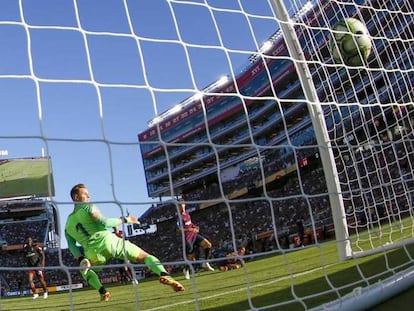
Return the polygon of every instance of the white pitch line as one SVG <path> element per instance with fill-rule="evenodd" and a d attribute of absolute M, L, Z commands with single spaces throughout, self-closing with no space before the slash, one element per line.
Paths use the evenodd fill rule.
<path fill-rule="evenodd" d="M 151 311 L 167 309 L 173 307 L 171 306 L 176 306 L 188 304 L 196 302 L 193 300 L 187 300 L 189 301 L 184 301 L 157 307 L 149 309 L 146 309 L 146 311 Z M 202 301 L 226 295 L 233 293 L 244 291 L 246 291 L 246 288 L 242 288 L 234 290 L 221 293 L 196 299 L 196 301 Z M 287 276 L 280 278 L 260 284 L 250 286 L 249 288 L 255 288 L 269 285 L 270 284 L 274 283 L 291 278 L 293 277 L 291 276 Z M 300 276 L 313 273 L 319 270 L 322 270 L 322 268 L 315 268 L 315 269 L 295 274 L 296 276 Z M 323 267 L 324 269 L 332 265 L 328 265 Z"/>

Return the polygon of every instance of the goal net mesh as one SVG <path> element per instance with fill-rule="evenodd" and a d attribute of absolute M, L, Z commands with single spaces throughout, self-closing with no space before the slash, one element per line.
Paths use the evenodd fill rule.
<path fill-rule="evenodd" d="M 203 303 L 244 289 L 245 308 L 256 310 L 291 306 L 308 309 L 336 299 L 329 308 L 347 306 L 346 298 L 351 296 L 350 310 L 358 310 L 376 300 L 363 292 L 379 293 L 371 285 L 379 281 L 383 288 L 411 274 L 396 274 L 412 264 L 414 169 L 413 102 L 414 8 L 411 0 L 291 1 L 210 1 L 205 0 L 111 1 L 63 1 L 61 6 L 45 0 L 39 4 L 51 13 L 40 14 L 34 2 L 17 1 L 12 15 L 0 14 L 0 36 L 8 46 L 25 46 L 23 62 L 13 64 L 10 52 L 0 52 L 0 88 L 5 92 L 27 91 L 36 110 L 31 114 L 21 106 L 19 122 L 5 130 L 0 142 L 41 140 L 54 163 L 67 164 L 58 148 L 65 144 L 84 154 L 93 154 L 108 167 L 101 182 L 110 185 L 111 202 L 125 210 L 145 202 L 119 198 L 120 181 L 130 168 L 122 167 L 121 153 L 142 161 L 149 198 L 166 197 L 170 204 L 154 204 L 142 220 L 158 227 L 156 235 L 134 236 L 132 227 L 130 239 L 169 263 L 180 273 L 182 263 L 195 269 L 183 252 L 184 242 L 180 237 L 170 240 L 164 235 L 174 229 L 179 197 L 184 196 L 215 247 L 223 247 L 219 240 L 229 242 L 226 251 L 238 251 L 244 244 L 240 237 L 249 237 L 251 244 L 237 289 L 225 288 L 214 292 L 214 278 L 204 292 L 194 281 L 186 284 L 187 290 L 196 294 L 176 303 L 178 308 L 185 304 L 196 310 L 203 309 Z M 336 22 L 353 17 L 366 25 L 373 48 L 360 65 L 348 65 L 333 57 L 334 44 Z M 266 264 L 272 269 L 286 272 L 271 278 L 284 284 L 280 292 L 258 267 L 249 272 L 249 263 L 268 256 L 277 258 L 277 265 Z M 356 260 L 375 254 L 386 262 L 381 271 L 364 273 Z M 339 282 L 330 273 L 331 266 L 355 265 L 357 278 Z M 324 286 L 308 292 L 296 286 L 311 281 L 312 272 L 324 280 Z M 135 299 L 136 309 L 167 309 L 174 306 L 151 300 L 151 304 Z M 408 260 L 395 266 L 390 265 L 388 254 L 393 248 L 403 252 Z M 152 123 L 136 125 L 133 133 L 123 133 L 123 125 L 144 117 Z M 93 105 L 95 113 L 90 119 L 81 114 L 86 105 Z M 22 130 L 29 124 L 40 124 L 36 132 L 27 133 Z M 271 286 L 268 299 L 258 298 L 265 286 Z M 174 125 L 179 118 L 192 120 L 179 128 Z M 157 249 L 157 244 L 178 250 L 174 253 Z M 56 187 L 59 195 L 59 167 L 55 165 Z M 185 116 L 171 109 L 178 101 Z M 222 226 L 213 227 L 219 215 L 224 220 Z M 55 132 L 58 121 L 69 126 Z M 220 261 L 217 256 L 210 262 L 217 268 Z M 48 117 L 60 109 L 58 120 Z M 2 113 L 4 118 L 18 118 L 14 114 Z M 299 258 L 306 262 L 317 262 L 317 266 L 303 264 Z M 216 308 L 227 308 L 225 301 Z M 60 269 L 69 269 L 59 261 Z M 69 300 L 76 306 L 76 299 Z"/>

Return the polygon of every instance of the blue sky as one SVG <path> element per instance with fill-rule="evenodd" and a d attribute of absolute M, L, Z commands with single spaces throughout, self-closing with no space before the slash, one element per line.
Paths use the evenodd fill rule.
<path fill-rule="evenodd" d="M 105 215 L 119 218 L 122 208 L 139 217 L 155 200 L 148 197 L 137 137 L 138 133 L 146 129 L 148 121 L 224 75 L 237 73 L 246 65 L 249 54 L 262 44 L 278 27 L 267 0 L 227 0 L 191 1 L 139 0 L 128 1 L 114 0 L 18 0 L 0 1 L 0 96 L 1 107 L 0 122 L 0 150 L 8 150 L 8 158 L 40 156 L 43 148 L 46 155 L 51 156 L 55 181 L 56 194 L 54 198 L 58 205 L 60 221 L 62 226 L 73 207 L 68 193 L 73 185 L 80 182 L 87 184 L 93 200 L 98 202 Z M 207 3 L 214 10 L 208 10 Z M 67 244 L 62 238 L 62 246 Z"/>

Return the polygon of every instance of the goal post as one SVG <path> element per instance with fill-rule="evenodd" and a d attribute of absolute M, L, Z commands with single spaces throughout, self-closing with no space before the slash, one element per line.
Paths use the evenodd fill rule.
<path fill-rule="evenodd" d="M 295 60 L 295 67 L 302 86 L 309 113 L 314 130 L 321 160 L 324 170 L 334 226 L 339 259 L 344 260 L 352 256 L 344 206 L 341 193 L 336 166 L 327 130 L 323 112 L 311 75 L 307 66 L 305 57 L 296 33 L 285 5 L 282 0 L 272 0 L 271 3 L 276 17 L 280 22 L 280 28 L 284 36 L 290 56 Z"/>
<path fill-rule="evenodd" d="M 363 101 L 364 105 L 371 105 L 370 101 L 377 99 L 376 107 L 366 109 L 359 107 L 356 116 L 352 117 L 353 121 L 359 122 L 366 137 L 361 138 L 360 129 L 346 133 L 342 141 L 338 143 L 338 138 L 329 135 L 325 121 L 326 113 L 323 112 L 315 86 L 293 23 L 282 1 L 272 0 L 272 5 L 275 15 L 280 21 L 280 28 L 284 36 L 289 54 L 295 61 L 295 65 L 308 107 L 313 126 L 327 186 L 335 231 L 335 236 L 340 260 L 350 259 L 380 253 L 393 248 L 404 247 L 412 242 L 412 189 L 407 186 L 408 182 L 399 183 L 401 169 L 396 175 L 387 170 L 384 175 L 381 171 L 377 183 L 373 182 L 370 186 L 388 189 L 375 195 L 371 193 L 362 195 L 365 204 L 371 199 L 368 211 L 362 216 L 349 217 L 345 210 L 342 191 L 347 191 L 346 187 L 341 187 L 337 169 L 338 161 L 343 161 L 342 152 L 348 149 L 351 153 L 358 152 L 362 154 L 360 158 L 364 166 L 364 170 L 355 169 L 360 184 L 364 178 L 370 179 L 369 171 L 381 170 L 388 166 L 387 159 L 397 159 L 403 156 L 402 153 L 412 149 L 411 142 L 399 152 L 398 140 L 412 139 L 404 135 L 404 124 L 411 124 L 411 119 L 404 119 L 404 114 L 413 103 L 411 90 L 404 87 L 404 80 L 395 82 L 394 87 L 404 89 L 409 95 L 405 97 L 409 102 L 400 101 L 394 97 L 390 98 L 390 102 L 384 104 L 384 99 L 379 93 Z M 409 268 L 383 280 L 378 284 L 370 285 L 363 288 L 355 288 L 353 292 L 312 310 L 361 310 L 387 300 L 411 287 L 414 283 L 413 269 Z M 396 118 L 388 124 L 383 126 L 383 136 L 373 143 L 367 134 L 368 130 L 365 110 L 379 110 L 385 120 Z M 362 238 L 364 229 L 358 227 L 362 220 L 367 227 L 369 246 L 359 247 L 364 243 Z M 375 74 L 371 74 L 371 80 L 366 80 L 361 88 L 371 87 L 370 83 L 375 84 Z M 401 235 L 396 238 L 392 231 L 394 226 L 398 227 Z M 385 212 L 377 207 L 384 202 L 393 206 L 387 206 Z M 382 143 L 392 145 L 391 150 L 389 146 L 384 147 L 388 150 L 384 156 L 384 150 L 380 149 Z M 347 227 L 353 227 L 355 235 L 350 238 Z M 334 154 L 332 150 L 331 139 L 336 139 L 334 148 L 338 148 Z M 409 191 L 406 196 L 398 202 L 401 192 Z M 350 213 L 361 208 L 356 205 L 351 205 Z M 392 110 L 398 116 L 390 114 L 390 108 L 393 104 L 398 106 Z M 356 140 L 362 139 L 350 144 L 346 136 Z M 342 183 L 352 183 L 342 175 Z M 350 191 L 371 192 L 358 188 Z M 368 64 L 368 68 L 360 69 L 369 74 L 370 69 Z M 376 169 L 368 169 L 374 162 Z M 399 188 L 399 193 L 389 190 Z M 386 228 L 384 222 L 388 224 L 392 229 Z M 355 121 L 356 117 L 360 117 L 362 121 Z M 412 84 L 412 74 L 408 79 Z M 408 224 L 408 228 L 404 224 L 404 218 Z M 342 16 L 343 20 L 350 16 Z M 381 160 L 377 154 L 383 155 Z M 403 86 L 397 86 L 401 81 Z M 413 179 L 411 174 L 407 179 Z M 347 68 L 348 73 L 353 69 Z M 354 243 L 351 247 L 351 238 Z M 352 86 L 352 80 L 348 86 Z M 394 181 L 390 175 L 394 175 Z M 408 230 L 408 234 L 402 232 Z M 373 116 L 369 113 L 368 118 Z M 407 27 L 403 24 L 401 28 Z M 358 101 L 357 96 L 353 95 Z"/>
<path fill-rule="evenodd" d="M 93 199 L 108 219 L 133 214 L 140 218 L 141 226 L 122 226 L 126 238 L 159 259 L 169 273 L 187 289 L 179 294 L 159 284 L 158 274 L 148 273 L 142 283 L 111 287 L 113 305 L 121 301 L 126 310 L 270 310 L 361 310 L 391 298 L 414 284 L 414 115 L 414 4 L 409 0 L 239 0 L 35 1 L 0 1 L 0 101 L 7 104 L 1 112 L 0 155 L 0 180 L 10 175 L 5 159 L 14 150 L 24 153 L 42 147 L 53 160 L 54 203 L 59 214 L 52 220 L 62 227 L 73 206 L 67 191 L 78 182 L 85 182 L 93 192 Z M 64 309 L 99 308 L 103 304 L 87 292 L 72 295 L 72 285 L 83 285 L 76 260 L 64 246 L 65 238 L 60 232 L 61 242 L 49 245 L 46 272 L 57 286 L 70 290 L 64 298 L 53 297 Z M 191 262 L 185 250 L 185 237 L 177 228 L 180 197 L 184 198 L 192 220 L 213 245 Z M 19 218 L 20 209 L 11 216 L 9 203 L 1 205 L 0 222 L 4 228 L 0 241 L 14 240 L 13 229 L 23 234 L 31 225 L 9 228 L 9 217 Z M 14 281 L 18 258 L 11 252 L 0 257 L 1 285 Z M 7 309 L 27 309 L 27 300 L 0 298 L 1 305 Z M 102 273 L 105 282 L 114 283 L 118 266 L 110 261 Z M 349 19 L 360 21 L 366 33 L 350 26 Z M 129 260 L 135 271 L 144 271 L 146 265 Z M 22 184 L 12 175 L 11 185 L 18 190 Z M 373 43 L 363 54 L 356 46 Z M 207 260 L 216 271 L 202 269 Z M 190 280 L 182 271 L 191 270 Z"/>
<path fill-rule="evenodd" d="M 384 29 L 378 28 L 389 17 L 401 13 L 401 24 L 394 26 L 402 32 L 398 36 L 405 37 L 404 30 L 409 31 L 410 26 L 405 23 L 405 11 L 411 7 L 404 1 L 393 4 L 389 2 L 384 3 L 370 2 L 373 8 L 360 6 L 357 2 L 342 3 L 322 1 L 315 3 L 307 2 L 292 16 L 282 1 L 272 1 L 273 11 L 280 24 L 280 28 L 289 54 L 292 58 L 309 112 L 325 177 L 340 260 L 362 256 L 394 247 L 401 247 L 400 239 L 395 240 L 395 233 L 382 231 L 384 223 L 395 224 L 411 214 L 412 191 L 409 185 L 410 175 L 390 177 L 408 161 L 401 159 L 407 151 L 410 158 L 411 146 L 409 131 L 411 122 L 412 89 L 408 85 L 412 84 L 412 72 L 404 70 L 395 74 L 390 74 L 389 69 L 408 61 L 403 38 L 401 45 L 402 49 L 395 52 L 398 56 L 394 58 L 390 55 L 389 47 L 376 35 L 396 33 L 391 26 L 385 25 Z M 334 24 L 351 17 L 363 20 L 370 34 L 373 45 L 373 52 L 368 60 L 356 68 L 339 63 L 333 57 L 331 49 L 336 32 L 332 30 Z M 397 10 L 387 13 L 378 13 L 377 8 Z M 408 242 L 411 237 L 407 236 L 402 239 Z M 350 238 L 349 230 L 354 234 Z M 403 206 L 405 210 L 400 213 Z"/>

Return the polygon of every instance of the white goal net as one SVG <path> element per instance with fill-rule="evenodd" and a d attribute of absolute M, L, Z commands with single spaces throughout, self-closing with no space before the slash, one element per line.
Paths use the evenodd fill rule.
<path fill-rule="evenodd" d="M 414 283 L 412 274 L 414 226 L 414 3 L 410 0 L 313 0 L 143 0 L 105 1 L 97 0 L 35 1 L 20 0 L 0 4 L 0 94 L 3 103 L 0 123 L 7 125 L 0 135 L 0 149 L 28 144 L 41 145 L 52 159 L 61 226 L 65 222 L 63 209 L 71 209 L 67 192 L 71 186 L 65 179 L 70 172 L 98 177 L 90 183 L 107 194 L 97 201 L 116 205 L 116 212 L 144 208 L 143 219 L 147 228 L 127 227 L 130 239 L 159 257 L 180 280 L 182 265 L 190 266 L 193 279 L 185 283 L 187 296 L 172 296 L 170 302 L 132 298 L 129 302 L 136 310 L 178 310 L 184 306 L 191 310 L 230 310 L 237 307 L 254 310 L 291 310 L 328 309 L 361 310 L 391 297 Z M 174 236 L 177 199 L 185 198 L 202 231 L 213 243 L 212 264 L 217 270 L 205 279 L 185 255 L 183 237 Z M 334 25 L 350 18 L 362 21 L 372 46 L 365 57 L 359 48 L 355 50 L 360 64 L 347 63 L 348 47 L 335 39 L 351 31 L 350 26 L 334 31 Z M 245 256 L 246 265 L 237 271 L 219 272 L 220 257 L 231 251 L 237 252 L 242 246 L 249 249 Z M 70 270 L 60 250 L 54 265 L 66 272 Z M 228 273 L 240 273 L 234 288 L 229 286 Z M 143 282 L 130 290 L 138 297 L 147 284 Z M 75 167 L 71 160 L 85 161 L 83 171 Z M 76 297 L 70 295 L 70 308 L 78 308 Z M 140 167 L 139 175 L 131 165 L 133 161 Z M 215 277 L 225 284 L 216 288 Z M 348 44 L 359 44 L 357 35 Z M 400 262 L 391 256 L 399 253 Z M 76 283 L 69 277 L 68 284 Z"/>

